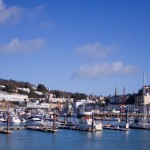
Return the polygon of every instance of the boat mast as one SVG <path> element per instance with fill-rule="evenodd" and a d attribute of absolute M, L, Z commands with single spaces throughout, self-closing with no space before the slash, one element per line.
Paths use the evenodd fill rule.
<path fill-rule="evenodd" d="M 123 91 L 122 104 L 122 112 L 123 114 L 125 110 L 124 109 L 124 103 L 125 99 L 124 101 L 125 97 L 125 87 L 123 87 Z"/>
<path fill-rule="evenodd" d="M 146 93 L 145 92 L 145 73 L 143 71 L 143 91 L 142 95 L 143 107 L 143 121 L 145 121 L 146 114 L 145 109 L 145 102 L 144 97 Z"/>
<path fill-rule="evenodd" d="M 9 102 L 8 100 L 7 107 L 7 131 L 11 130 L 10 129 L 10 126 L 9 128 L 10 124 L 10 117 L 9 106 Z"/>

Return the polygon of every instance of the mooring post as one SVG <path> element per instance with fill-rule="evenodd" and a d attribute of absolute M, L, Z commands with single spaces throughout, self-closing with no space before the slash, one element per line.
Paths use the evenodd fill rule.
<path fill-rule="evenodd" d="M 92 113 L 92 131 L 94 131 L 94 113 Z"/>
<path fill-rule="evenodd" d="M 54 110 L 54 114 L 53 123 L 53 130 L 56 130 L 56 123 L 55 125 L 56 119 L 56 112 Z"/>
<path fill-rule="evenodd" d="M 10 126 L 10 114 L 8 110 L 7 112 L 7 131 L 11 130 L 10 129 L 9 124 Z"/>

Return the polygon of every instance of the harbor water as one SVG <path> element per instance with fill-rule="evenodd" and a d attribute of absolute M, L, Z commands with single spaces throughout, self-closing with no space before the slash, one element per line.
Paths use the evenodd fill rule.
<path fill-rule="evenodd" d="M 0 150 L 52 150 L 104 150 L 149 150 L 150 148 L 150 130 L 137 130 L 133 129 L 129 131 L 123 131 L 107 130 L 92 132 L 81 131 L 69 130 L 59 129 L 58 132 L 54 133 L 48 133 L 35 131 L 25 130 L 17 130 L 12 133 L 14 134 L 5 135 L 7 134 L 0 134 Z"/>

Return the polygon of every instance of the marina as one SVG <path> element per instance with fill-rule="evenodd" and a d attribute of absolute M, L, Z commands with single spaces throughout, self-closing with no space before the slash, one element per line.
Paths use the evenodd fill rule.
<path fill-rule="evenodd" d="M 150 70 L 149 66 L 150 46 L 150 0 L 106 0 L 44 0 L 0 0 L 0 106 L 0 150 L 150 150 Z"/>
<path fill-rule="evenodd" d="M 143 130 L 134 130 L 134 129 L 127 132 L 123 132 L 117 131 L 107 130 L 92 132 L 82 132 L 74 130 L 66 130 L 62 129 L 57 132 L 52 133 L 44 132 L 39 132 L 31 130 L 18 130 L 13 132 L 13 134 L 7 135 L 0 135 L 0 149 L 14 150 L 19 149 L 17 150 L 22 150 L 29 149 L 27 150 L 40 149 L 46 150 L 48 149 L 61 150 L 62 148 L 68 150 L 84 149 L 89 150 L 93 149 L 96 150 L 102 149 L 115 150 L 120 150 L 120 146 L 122 150 L 134 150 L 132 149 L 141 150 L 148 150 L 150 146 L 149 139 L 150 134 L 149 131 Z"/>
<path fill-rule="evenodd" d="M 83 149 L 90 150 L 92 149 L 97 150 L 101 149 L 120 150 L 120 145 L 122 150 L 134 150 L 132 149 L 141 150 L 148 150 L 150 146 L 148 138 L 150 136 L 150 132 L 146 127 L 136 129 L 129 126 L 129 119 L 127 114 L 119 115 L 124 117 L 119 118 L 118 116 L 116 117 L 120 119 L 114 119 L 115 117 L 112 113 L 111 118 L 107 119 L 97 119 L 97 114 L 95 115 L 91 112 L 85 112 L 81 111 L 80 118 L 76 117 L 62 117 L 56 116 L 55 112 L 51 115 L 46 115 L 45 119 L 43 114 L 43 116 L 35 114 L 28 117 L 28 119 L 22 118 L 22 122 L 21 120 L 18 124 L 18 117 L 16 123 L 12 122 L 7 118 L 6 121 L 0 121 L 0 140 L 5 142 L 0 144 L 0 149 L 15 150 L 17 149 L 22 150 L 26 149 L 30 150 L 37 149 L 41 149 L 45 150 L 50 149 L 59 150 L 63 149 L 70 150 Z M 32 120 L 34 124 L 28 122 L 28 120 Z M 100 127 L 98 130 L 95 125 L 99 125 Z M 105 116 L 110 116 L 110 114 L 105 114 Z M 47 121 L 50 121 L 51 125 L 49 125 Z M 11 114 L 7 113 L 8 117 Z M 41 117 L 43 119 L 37 119 Z"/>

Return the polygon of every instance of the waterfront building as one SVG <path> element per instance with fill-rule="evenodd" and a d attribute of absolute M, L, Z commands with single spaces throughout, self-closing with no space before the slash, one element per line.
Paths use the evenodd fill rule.
<path fill-rule="evenodd" d="M 146 108 L 147 112 L 149 112 L 150 106 L 150 86 L 144 86 L 142 90 L 142 94 L 135 97 L 135 108 L 139 110 L 140 114 L 141 113 L 145 110 L 143 110 L 143 105 L 147 107 Z"/>

